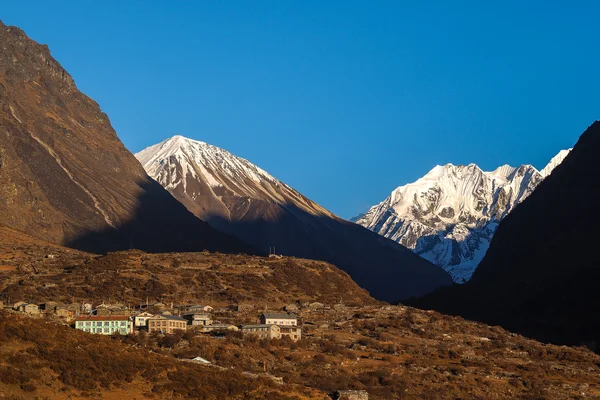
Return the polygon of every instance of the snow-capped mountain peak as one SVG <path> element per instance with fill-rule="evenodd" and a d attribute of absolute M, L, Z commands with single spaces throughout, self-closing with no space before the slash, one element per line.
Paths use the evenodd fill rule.
<path fill-rule="evenodd" d="M 398 187 L 383 201 L 369 210 L 357 223 L 406 246 L 418 254 L 448 271 L 458 283 L 468 280 L 485 253 L 499 222 L 534 190 L 537 185 L 566 157 L 570 150 L 562 150 L 541 172 L 531 165 L 522 165 L 518 167 L 503 165 L 490 172 L 485 172 L 475 164 L 463 165 L 437 165 L 421 178 L 412 183 Z"/>
<path fill-rule="evenodd" d="M 214 171 L 218 169 L 219 173 L 225 173 L 228 178 L 236 180 L 242 177 L 251 179 L 255 182 L 261 182 L 265 180 L 278 184 L 277 180 L 265 171 L 252 164 L 248 160 L 235 156 L 227 151 L 204 142 L 187 138 L 180 135 L 176 135 L 166 140 L 147 148 L 136 154 L 136 156 L 150 176 L 160 181 L 164 179 L 164 175 L 168 173 L 164 168 L 165 160 L 172 158 L 176 159 L 184 170 L 181 174 L 169 174 L 174 179 L 179 179 L 185 184 L 189 173 L 195 179 L 200 173 L 211 187 L 223 186 L 224 184 Z M 179 180 L 173 180 L 165 185 L 169 187 L 179 184 Z"/>
<path fill-rule="evenodd" d="M 312 214 L 321 214 L 333 216 L 330 212 L 306 198 L 298 192 L 247 160 L 218 147 L 179 135 L 176 135 L 155 145 L 149 147 L 135 154 L 148 174 L 180 199 L 187 198 L 191 204 L 201 197 L 209 197 L 213 200 L 205 202 L 211 206 L 196 212 L 201 215 L 217 208 L 229 219 L 227 199 L 232 197 L 267 201 L 279 204 L 292 204 Z"/>

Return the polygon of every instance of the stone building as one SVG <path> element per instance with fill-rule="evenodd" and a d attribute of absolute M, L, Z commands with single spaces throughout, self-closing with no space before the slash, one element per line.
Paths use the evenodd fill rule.
<path fill-rule="evenodd" d="M 266 339 L 280 339 L 281 337 L 280 327 L 278 325 L 270 324 L 258 324 L 256 325 L 242 325 L 241 330 L 245 335 L 251 335 Z"/>
<path fill-rule="evenodd" d="M 266 312 L 260 315 L 260 320 L 261 324 L 266 325 L 275 324 L 273 325 L 278 325 L 280 329 L 279 334 L 283 337 L 288 337 L 294 341 L 301 340 L 301 329 L 302 328 L 298 327 L 297 316 L 291 313 L 276 313 Z"/>
<path fill-rule="evenodd" d="M 20 303 L 16 309 L 18 311 L 31 315 L 36 315 L 40 313 L 40 311 L 38 305 L 34 304 L 26 303 Z"/>
<path fill-rule="evenodd" d="M 179 316 L 165 315 L 159 315 L 148 319 L 148 330 L 150 333 L 154 332 L 158 332 L 164 334 L 172 334 L 179 330 L 186 330 L 187 325 L 187 321 Z"/>
<path fill-rule="evenodd" d="M 212 312 L 214 308 L 208 305 L 190 305 L 192 306 L 187 306 L 186 309 L 188 313 L 205 313 Z"/>
<path fill-rule="evenodd" d="M 155 315 L 145 311 L 135 315 L 134 320 L 134 324 L 135 328 L 148 328 L 148 320 L 153 317 Z"/>
<path fill-rule="evenodd" d="M 210 314 L 206 313 L 187 313 L 182 316 L 182 317 L 187 320 L 189 325 L 194 326 L 207 326 L 212 324 L 212 318 Z"/>
<path fill-rule="evenodd" d="M 297 324 L 297 315 L 292 313 L 270 312 L 265 312 L 260 315 L 261 324 L 275 324 L 281 326 L 285 325 L 289 325 L 296 326 Z"/>

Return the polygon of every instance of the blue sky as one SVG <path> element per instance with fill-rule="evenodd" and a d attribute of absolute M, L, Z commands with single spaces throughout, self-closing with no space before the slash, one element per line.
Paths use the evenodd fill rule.
<path fill-rule="evenodd" d="M 219 146 L 253 162 L 342 217 L 350 218 L 383 199 L 397 186 L 417 179 L 438 163 L 478 164 L 487 171 L 506 163 L 514 165 L 528 163 L 540 168 L 560 149 L 571 147 L 586 127 L 600 117 L 600 82 L 597 21 L 600 5 L 598 1 L 410 1 L 172 1 L 85 1 L 35 2 L 22 0 L 1 5 L 0 18 L 6 24 L 19 26 L 37 42 L 48 44 L 54 57 L 71 73 L 80 89 L 101 104 L 126 147 L 135 152 L 177 133 Z"/>

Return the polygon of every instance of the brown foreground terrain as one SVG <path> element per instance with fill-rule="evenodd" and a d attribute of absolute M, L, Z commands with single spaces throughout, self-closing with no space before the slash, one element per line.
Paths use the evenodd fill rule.
<path fill-rule="evenodd" d="M 154 353 L 150 350 L 132 346 L 112 338 L 89 335 L 64 326 L 33 319 L 0 313 L 0 398 L 13 399 L 51 399 L 100 398 L 110 399 L 181 398 L 216 399 L 220 398 L 243 399 L 314 399 L 314 392 L 308 388 L 277 385 L 268 379 L 247 377 L 235 370 L 223 370 L 182 362 L 172 357 Z"/>
<path fill-rule="evenodd" d="M 299 310 L 299 322 L 303 329 L 303 339 L 296 343 L 281 339 L 267 341 L 233 332 L 220 337 L 191 330 L 168 336 L 142 333 L 120 337 L 104 337 L 80 332 L 44 316 L 28 317 L 7 311 L 0 313 L 0 398 L 24 399 L 65 398 L 146 398 L 167 399 L 172 398 L 329 399 L 336 390 L 353 389 L 366 390 L 372 399 L 421 399 L 490 398 L 553 399 L 600 398 L 600 357 L 585 348 L 545 345 L 501 329 L 434 312 L 378 303 L 335 266 L 316 261 L 200 253 L 149 254 L 133 251 L 96 256 L 45 243 L 11 230 L 0 229 L 0 287 L 4 296 L 16 301 L 105 301 L 137 302 L 146 297 L 168 303 L 204 302 L 223 306 L 248 302 L 273 309 L 292 301 L 321 301 L 326 308 Z M 231 310 L 214 313 L 221 322 L 237 324 L 254 320 L 258 312 L 237 313 Z M 208 359 L 211 366 L 182 361 L 198 356 Z M 338 304 L 341 295 L 345 305 Z"/>
<path fill-rule="evenodd" d="M 229 398 L 268 399 L 329 399 L 336 390 L 351 388 L 369 391 L 370 399 L 506 399 L 579 399 L 600 397 L 600 357 L 586 349 L 544 345 L 494 327 L 401 306 L 372 306 L 302 314 L 305 338 L 295 344 L 286 340 L 259 340 L 234 333 L 219 337 L 189 331 L 168 336 L 141 333 L 122 337 L 105 337 L 83 333 L 57 323 L 0 312 L 0 397 L 16 399 L 71 398 L 154 398 L 158 399 L 181 398 L 217 399 Z M 203 365 L 183 361 L 198 356 L 204 357 L 213 364 Z"/>

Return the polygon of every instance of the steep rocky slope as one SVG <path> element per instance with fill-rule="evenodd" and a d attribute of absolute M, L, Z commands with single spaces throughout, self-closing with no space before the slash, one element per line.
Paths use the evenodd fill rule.
<path fill-rule="evenodd" d="M 462 283 L 468 280 L 485 254 L 500 221 L 531 193 L 537 186 L 566 156 L 570 150 L 562 150 L 540 173 L 531 165 L 516 167 L 504 165 L 491 172 L 484 172 L 476 164 L 437 166 L 422 178 L 413 183 L 398 187 L 381 203 L 372 207 L 366 214 L 356 219 L 358 224 L 406 246 L 421 256 L 449 272 L 455 282 Z"/>
<path fill-rule="evenodd" d="M 600 298 L 597 287 L 600 276 L 600 264 L 597 251 L 597 227 L 600 223 L 600 216 L 596 211 L 600 185 L 600 165 L 596 156 L 600 149 L 600 122 L 595 122 L 584 132 L 571 152 L 559 166 L 537 187 L 535 191 L 502 221 L 486 255 L 470 282 L 462 286 L 442 290 L 418 301 L 417 305 L 497 324 L 542 340 L 564 343 L 599 342 L 600 323 L 595 316 L 600 309 Z"/>
<path fill-rule="evenodd" d="M 95 102 L 78 90 L 72 78 L 51 55 L 46 45 L 39 44 L 28 38 L 22 30 L 0 23 L 0 224 L 28 233 L 51 242 L 97 252 L 134 247 L 152 251 L 192 250 L 253 251 L 249 247 L 230 237 L 221 234 L 195 218 L 147 175 L 134 157 L 123 145 L 112 128 L 107 116 Z"/>
<path fill-rule="evenodd" d="M 277 253 L 327 261 L 348 272 L 357 283 L 368 290 L 374 297 L 385 300 L 395 300 L 423 294 L 443 285 L 451 283 L 449 276 L 442 270 L 397 244 L 355 224 L 342 220 L 290 187 L 249 162 L 217 147 L 179 136 L 175 136 L 135 154 L 147 172 L 197 216 L 224 232 L 231 233 L 265 251 L 274 246 Z"/>

